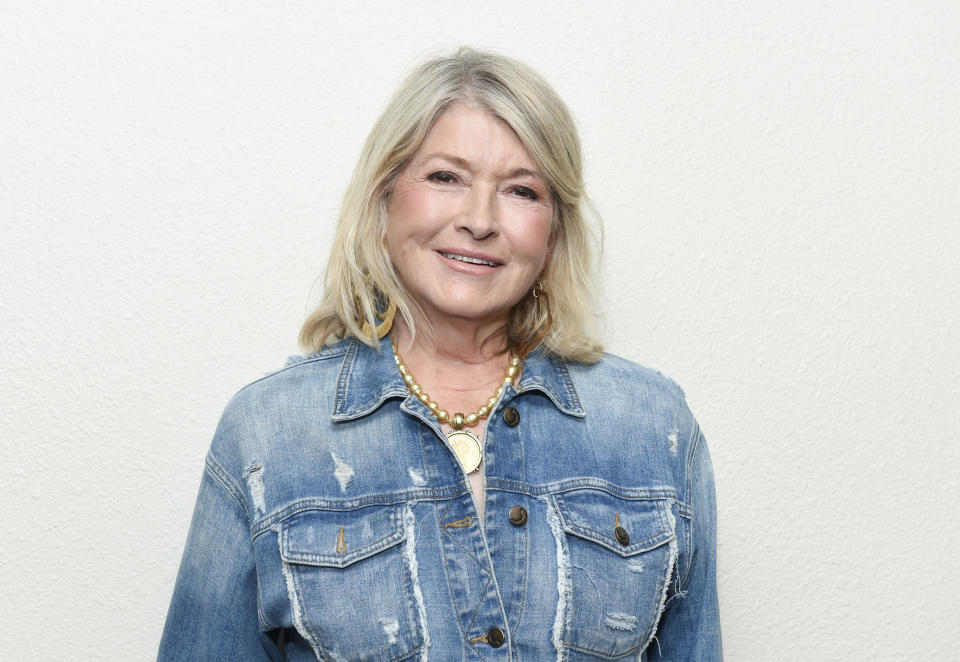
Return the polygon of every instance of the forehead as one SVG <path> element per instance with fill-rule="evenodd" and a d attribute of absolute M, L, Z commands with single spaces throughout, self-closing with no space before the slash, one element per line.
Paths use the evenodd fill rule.
<path fill-rule="evenodd" d="M 421 145 L 415 158 L 419 160 L 429 159 L 441 154 L 456 156 L 478 166 L 506 166 L 536 171 L 535 165 L 516 133 L 506 122 L 479 106 L 463 102 L 458 102 L 445 111 L 436 121 Z"/>

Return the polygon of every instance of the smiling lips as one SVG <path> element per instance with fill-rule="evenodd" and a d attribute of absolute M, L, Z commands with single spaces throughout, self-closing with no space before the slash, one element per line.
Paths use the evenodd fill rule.
<path fill-rule="evenodd" d="M 445 258 L 467 263 L 495 267 L 500 266 L 501 263 L 492 260 L 476 257 L 453 253 L 438 251 L 440 255 Z"/>

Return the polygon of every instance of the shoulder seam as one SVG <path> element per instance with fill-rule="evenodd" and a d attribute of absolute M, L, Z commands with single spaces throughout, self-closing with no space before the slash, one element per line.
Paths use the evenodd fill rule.
<path fill-rule="evenodd" d="M 253 385 L 287 371 L 306 364 L 337 358 L 346 352 L 346 349 L 337 348 L 337 350 L 329 350 L 319 353 L 312 354 L 292 363 L 290 363 L 279 369 L 269 373 L 248 383 L 237 391 L 238 394 Z"/>
<path fill-rule="evenodd" d="M 604 352 L 604 359 L 614 359 L 629 364 L 647 374 L 647 378 L 658 378 L 681 399 L 685 399 L 685 394 L 682 387 L 671 377 L 659 369 L 650 365 L 640 363 L 613 353 Z"/>
<path fill-rule="evenodd" d="M 234 483 L 228 472 L 222 467 L 213 455 L 212 451 L 207 454 L 205 462 L 205 469 L 210 476 L 220 484 L 233 498 L 241 509 L 249 524 L 250 518 L 248 508 L 246 504 L 245 498 L 240 490 Z"/>

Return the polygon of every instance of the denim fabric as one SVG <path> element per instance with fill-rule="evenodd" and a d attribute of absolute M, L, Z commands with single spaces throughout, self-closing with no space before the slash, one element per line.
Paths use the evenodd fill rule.
<path fill-rule="evenodd" d="M 678 386 L 656 372 L 610 355 L 594 365 L 566 364 L 536 351 L 528 358 L 516 389 L 509 386 L 488 420 L 485 439 L 485 517 L 481 526 L 470 486 L 429 410 L 405 390 L 386 337 L 379 352 L 351 339 L 289 363 L 287 367 L 242 389 L 227 406 L 212 442 L 159 653 L 159 660 L 556 660 L 718 660 L 722 659 L 715 577 L 715 508 L 712 469 L 706 444 Z M 526 522 L 512 524 L 508 513 L 516 505 L 526 510 Z M 503 412 L 510 406 L 519 413 L 519 421 Z M 283 631 L 284 651 L 274 643 Z"/>

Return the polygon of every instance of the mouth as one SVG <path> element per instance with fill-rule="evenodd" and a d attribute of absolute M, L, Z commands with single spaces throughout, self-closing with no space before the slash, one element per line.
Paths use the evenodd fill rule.
<path fill-rule="evenodd" d="M 497 267 L 502 264 L 493 260 L 440 251 L 439 254 L 445 258 L 467 263 L 492 267 Z"/>

